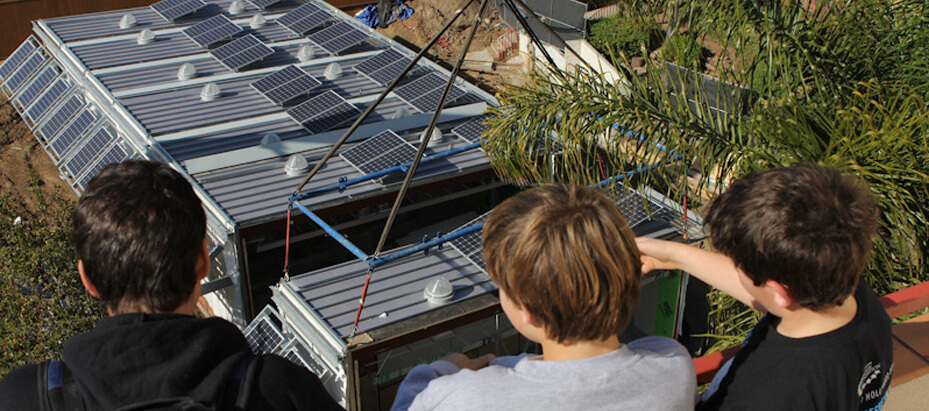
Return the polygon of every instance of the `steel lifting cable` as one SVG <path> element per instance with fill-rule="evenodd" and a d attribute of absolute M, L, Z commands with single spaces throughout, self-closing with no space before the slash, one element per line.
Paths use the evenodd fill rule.
<path fill-rule="evenodd" d="M 380 103 L 396 86 L 402 78 L 406 76 L 418 62 L 444 34 L 461 15 L 466 8 L 476 0 L 465 0 L 464 4 L 431 41 L 421 50 L 417 54 L 405 68 L 369 106 L 365 111 L 340 138 L 321 159 L 308 174 L 293 193 L 289 202 L 286 221 L 287 227 L 287 234 L 285 240 L 285 259 L 283 272 L 285 280 L 289 280 L 289 253 L 291 214 L 294 198 L 317 173 L 342 145 L 348 139 L 376 108 Z"/>
<path fill-rule="evenodd" d="M 480 25 L 488 0 L 482 0 L 479 12 L 464 47 L 444 89 L 428 127 L 422 135 L 420 145 L 401 186 L 379 240 L 373 256 L 376 259 L 382 250 L 400 207 L 430 140 L 450 91 L 454 84 L 477 30 Z M 359 322 L 371 277 L 372 270 L 369 269 L 366 278 L 350 337 L 354 336 Z M 459 13 L 465 9 L 461 8 Z"/>

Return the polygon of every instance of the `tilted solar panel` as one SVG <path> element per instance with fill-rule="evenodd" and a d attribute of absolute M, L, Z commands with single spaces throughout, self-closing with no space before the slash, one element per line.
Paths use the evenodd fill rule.
<path fill-rule="evenodd" d="M 72 147 L 95 121 L 97 119 L 90 110 L 85 109 L 65 128 L 63 132 L 52 141 L 50 147 L 56 156 L 60 157 Z"/>
<path fill-rule="evenodd" d="M 482 246 L 481 242 L 482 230 L 477 230 L 466 235 L 457 238 L 449 242 L 455 249 L 486 273 L 486 264 L 483 258 Z M 461 226 L 453 231 L 458 231 L 473 226 L 477 224 L 486 222 L 488 212 Z"/>
<path fill-rule="evenodd" d="M 206 6 L 201 0 L 164 0 L 153 4 L 149 6 L 153 11 L 167 21 L 172 22 L 177 19 L 191 13 L 198 11 Z"/>
<path fill-rule="evenodd" d="M 360 110 L 356 107 L 346 101 L 334 91 L 329 90 L 302 103 L 286 111 L 287 114 L 296 122 L 312 133 L 317 133 L 325 131 L 339 125 L 360 114 Z"/>
<path fill-rule="evenodd" d="M 68 101 L 64 104 L 40 127 L 39 132 L 47 141 L 51 141 L 71 118 L 77 113 L 84 104 L 80 96 L 73 96 L 68 99 Z"/>
<path fill-rule="evenodd" d="M 31 38 L 21 44 L 0 66 L 0 81 L 4 80 L 16 70 L 30 55 L 37 48 Z"/>
<path fill-rule="evenodd" d="M 248 2 L 257 8 L 263 10 L 270 6 L 280 2 L 284 0 L 248 0 Z"/>
<path fill-rule="evenodd" d="M 455 134 L 461 138 L 471 143 L 478 141 L 485 130 L 483 123 L 485 119 L 482 115 L 471 119 L 455 127 L 451 130 L 453 134 Z"/>
<path fill-rule="evenodd" d="M 210 54 L 220 62 L 224 66 L 232 71 L 237 71 L 246 66 L 262 59 L 274 53 L 274 50 L 264 44 L 253 35 L 249 35 L 241 37 L 226 44 L 211 50 Z"/>
<path fill-rule="evenodd" d="M 94 158 L 101 153 L 106 146 L 115 139 L 114 135 L 105 128 L 101 128 L 89 138 L 79 150 L 65 163 L 65 169 L 74 177 L 80 176 L 83 171 L 89 166 Z"/>
<path fill-rule="evenodd" d="M 617 205 L 631 227 L 635 227 L 642 222 L 655 219 L 673 212 L 673 211 L 659 203 L 644 198 L 636 192 L 621 185 L 611 185 L 602 189 Z"/>
<path fill-rule="evenodd" d="M 3 84 L 8 87 L 13 94 L 36 72 L 47 59 L 43 53 L 34 53 L 27 61 L 16 70 L 12 76 Z"/>
<path fill-rule="evenodd" d="M 220 41 L 230 38 L 244 29 L 239 26 L 223 15 L 217 15 L 194 25 L 182 31 L 185 35 L 201 47 L 206 48 Z"/>
<path fill-rule="evenodd" d="M 283 341 L 283 334 L 275 324 L 267 317 L 262 317 L 254 321 L 249 327 L 250 329 L 245 333 L 245 337 L 254 354 L 264 354 L 273 353 L 280 346 Z"/>
<path fill-rule="evenodd" d="M 397 96 L 422 112 L 426 112 L 435 110 L 446 85 L 447 80 L 438 74 L 434 73 L 430 73 L 394 90 L 394 92 Z M 467 94 L 456 86 L 452 86 L 445 103 L 449 103 Z"/>
<path fill-rule="evenodd" d="M 328 12 L 311 3 L 307 3 L 290 12 L 277 19 L 277 23 L 285 27 L 285 28 L 298 36 L 301 36 L 329 20 L 333 16 Z"/>
<path fill-rule="evenodd" d="M 56 79 L 59 73 L 54 67 L 47 67 L 27 85 L 20 95 L 16 97 L 16 101 L 23 107 L 27 107 L 32 104 L 35 99 Z"/>
<path fill-rule="evenodd" d="M 115 144 L 102 156 L 97 160 L 94 164 L 80 179 L 78 186 L 82 189 L 86 188 L 88 182 L 102 170 L 107 165 L 121 162 L 127 159 L 130 155 L 119 144 Z"/>
<path fill-rule="evenodd" d="M 367 34 L 357 29 L 353 24 L 342 21 L 306 37 L 331 54 L 336 54 L 357 44 L 368 38 Z"/>
<path fill-rule="evenodd" d="M 34 123 L 36 122 L 49 111 L 49 110 L 69 88 L 68 83 L 63 79 L 59 78 L 53 85 L 46 89 L 46 90 L 26 112 L 26 116 Z"/>
<path fill-rule="evenodd" d="M 277 105 L 282 105 L 286 102 L 298 97 L 306 94 L 322 84 L 320 81 L 314 78 L 298 67 L 291 65 L 279 71 L 269 75 L 250 84 L 250 86 L 264 96 L 273 103 Z"/>
<path fill-rule="evenodd" d="M 386 130 L 376 135 L 371 137 L 340 154 L 344 160 L 364 174 L 369 174 L 412 161 L 416 153 L 416 149 L 410 144 L 391 130 Z"/>

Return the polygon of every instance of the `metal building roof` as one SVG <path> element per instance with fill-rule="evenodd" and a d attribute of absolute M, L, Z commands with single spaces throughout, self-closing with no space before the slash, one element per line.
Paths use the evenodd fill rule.
<path fill-rule="evenodd" d="M 115 144 L 125 149 L 127 156 L 165 161 L 188 173 L 216 214 L 223 216 L 228 227 L 243 227 L 283 216 L 288 198 L 301 179 L 286 175 L 283 165 L 291 154 L 302 155 L 312 164 L 337 140 L 352 121 L 315 135 L 297 124 L 284 111 L 313 96 L 332 91 L 362 112 L 371 105 L 385 88 L 356 71 L 354 66 L 390 48 L 410 59 L 415 54 L 322 1 L 282 2 L 262 11 L 246 1 L 244 10 L 233 15 L 229 10 L 231 0 L 206 1 L 207 7 L 170 23 L 147 7 L 38 20 L 34 24 L 36 34 L 24 43 L 41 64 L 37 71 L 54 66 L 68 86 L 63 97 L 55 99 L 47 115 L 29 123 L 77 192 L 91 175 L 88 171 L 101 168 L 103 156 Z M 251 35 L 273 49 L 272 55 L 236 71 L 229 70 L 206 49 L 193 41 L 181 31 L 207 19 L 222 15 L 243 29 L 232 40 Z M 361 140 L 389 128 L 415 145 L 431 117 L 390 93 L 348 141 Z M 284 107 L 274 105 L 249 84 L 289 65 L 295 65 L 323 84 Z M 447 135 L 445 141 L 429 150 L 436 152 L 461 146 L 463 142 L 449 132 L 454 126 L 485 111 L 488 104 L 497 104 L 493 97 L 459 78 L 455 85 L 468 92 L 463 98 L 447 103 L 438 127 Z M 463 173 L 489 169 L 489 163 L 481 150 L 473 150 L 421 168 L 413 184 L 432 182 Z M 333 55 L 306 37 L 340 21 L 365 34 L 365 41 Z M 311 3 L 332 15 L 330 22 L 298 37 L 275 21 L 304 3 Z M 370 182 L 302 201 L 308 208 L 317 209 L 397 189 L 395 185 Z M 57 112 L 72 109 L 80 102 L 95 120 L 62 154 L 50 147 L 59 134 L 43 137 L 41 129 L 64 131 L 78 116 Z M 304 190 L 333 185 L 341 177 L 354 178 L 361 174 L 335 155 Z M 65 167 L 99 128 L 109 129 L 116 138 L 102 147 L 83 149 L 83 156 L 93 160 L 75 176 Z M 449 72 L 424 58 L 404 83 L 434 72 L 448 80 Z M 219 97 L 211 101 L 200 97 L 205 86 L 213 84 L 220 90 Z M 187 63 L 197 70 L 193 77 L 184 79 L 177 71 Z M 315 52 L 313 58 L 300 60 L 298 50 L 310 44 Z M 341 76 L 327 80 L 326 71 L 330 64 L 341 66 Z M 258 145 L 266 134 L 275 133 L 282 141 L 264 146 Z M 135 25 L 123 29 L 120 25 L 127 13 L 135 18 Z M 14 102 L 26 87 L 14 90 L 2 89 Z M 143 30 L 150 30 L 155 40 L 145 41 L 140 35 Z M 255 24 L 257 14 L 264 16 L 265 25 Z M 24 114 L 32 107 L 14 104 Z M 11 73 L 0 80 L 5 85 L 15 74 Z M 18 76 L 35 82 L 36 74 Z M 61 128 L 46 124 L 65 121 Z"/>

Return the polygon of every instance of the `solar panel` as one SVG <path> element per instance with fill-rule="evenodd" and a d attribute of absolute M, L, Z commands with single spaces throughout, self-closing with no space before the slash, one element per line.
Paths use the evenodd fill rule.
<path fill-rule="evenodd" d="M 340 154 L 344 160 L 364 174 L 369 174 L 411 161 L 415 157 L 416 149 L 410 144 L 391 130 L 386 130 L 369 138 L 363 142 Z"/>
<path fill-rule="evenodd" d="M 86 142 L 74 155 L 71 159 L 66 162 L 65 169 L 73 176 L 78 176 L 90 165 L 92 160 L 111 142 L 116 138 L 106 128 L 102 128 L 90 137 Z"/>
<path fill-rule="evenodd" d="M 69 100 L 56 111 L 54 115 L 45 122 L 39 129 L 41 135 L 47 140 L 51 140 L 61 129 L 78 111 L 83 106 L 83 102 L 79 96 L 72 96 Z"/>
<path fill-rule="evenodd" d="M 58 79 L 52 86 L 48 88 L 42 96 L 27 110 L 26 114 L 30 120 L 34 123 L 49 111 L 49 108 L 53 106 L 58 100 L 69 88 L 68 83 L 63 79 Z"/>
<path fill-rule="evenodd" d="M 23 85 L 39 68 L 46 60 L 45 54 L 39 53 L 34 53 L 19 69 L 15 71 L 13 75 L 9 78 L 5 84 L 9 88 L 11 93 L 13 93 Z"/>
<path fill-rule="evenodd" d="M 356 107 L 346 101 L 334 91 L 330 90 L 287 110 L 287 114 L 296 122 L 312 133 L 318 133 L 328 130 L 345 122 L 361 113 Z"/>
<path fill-rule="evenodd" d="M 360 73 L 381 85 L 387 85 L 399 76 L 412 60 L 392 49 L 390 49 L 364 61 L 356 65 L 355 69 Z"/>
<path fill-rule="evenodd" d="M 31 39 L 24 42 L 0 65 L 0 80 L 6 79 L 11 74 L 22 64 L 37 47 Z"/>
<path fill-rule="evenodd" d="M 91 111 L 84 109 L 63 132 L 52 141 L 50 147 L 55 154 L 60 157 L 71 148 L 71 147 L 84 133 L 94 122 L 96 118 Z"/>
<path fill-rule="evenodd" d="M 167 21 L 172 22 L 177 19 L 186 15 L 197 11 L 207 6 L 202 1 L 198 0 L 164 0 L 153 4 L 149 6 L 153 11 Z"/>
<path fill-rule="evenodd" d="M 264 44 L 253 35 L 249 34 L 210 51 L 210 54 L 220 62 L 224 66 L 232 71 L 238 71 L 239 69 L 273 54 L 274 50 Z"/>
<path fill-rule="evenodd" d="M 183 33 L 202 48 L 206 48 L 220 41 L 230 38 L 244 29 L 239 26 L 223 15 L 217 15 L 194 25 L 184 30 Z"/>
<path fill-rule="evenodd" d="M 486 273 L 486 265 L 484 261 L 481 240 L 482 230 L 478 230 L 457 238 L 449 242 L 455 249 L 473 263 Z M 454 231 L 457 231 L 465 229 L 477 224 L 486 222 L 488 212 L 463 225 Z"/>
<path fill-rule="evenodd" d="M 254 354 L 262 354 L 273 353 L 276 348 L 283 342 L 283 335 L 276 325 L 267 317 L 263 317 L 255 320 L 249 327 L 250 329 L 245 333 L 245 337 Z"/>
<path fill-rule="evenodd" d="M 441 95 L 447 82 L 443 77 L 435 73 L 430 73 L 394 90 L 394 93 L 403 100 L 422 112 L 434 111 L 438 105 Z M 463 96 L 465 92 L 456 86 L 452 86 L 445 103 L 454 101 Z"/>
<path fill-rule="evenodd" d="M 277 19 L 277 23 L 285 27 L 285 28 L 298 36 L 301 36 L 318 26 L 326 22 L 332 15 L 328 12 L 321 9 L 317 6 L 311 3 L 307 3 L 290 12 Z"/>
<path fill-rule="evenodd" d="M 322 84 L 320 81 L 314 78 L 298 67 L 291 65 L 279 71 L 265 77 L 250 84 L 252 88 L 267 98 L 276 105 L 280 105 L 297 97 L 307 94 L 308 92 Z"/>
<path fill-rule="evenodd" d="M 23 91 L 16 99 L 19 104 L 23 107 L 28 107 L 56 78 L 58 76 L 59 72 L 52 67 L 48 67 L 44 70 L 29 83 Z"/>
<path fill-rule="evenodd" d="M 355 45 L 368 38 L 367 34 L 357 29 L 353 24 L 343 21 L 307 36 L 307 38 L 331 54 L 336 54 Z"/>
<path fill-rule="evenodd" d="M 129 154 L 118 144 L 111 147 L 80 179 L 78 184 L 81 189 L 84 189 L 92 178 L 98 174 L 104 167 L 110 164 L 122 162 L 128 158 Z"/>
<path fill-rule="evenodd" d="M 653 201 L 645 199 L 636 192 L 619 185 L 603 187 L 605 192 L 617 205 L 631 227 L 635 227 L 642 222 L 655 219 L 668 213 L 673 213 L 673 210 L 668 209 L 662 205 Z"/>
<path fill-rule="evenodd" d="M 457 126 L 450 131 L 470 143 L 473 143 L 479 140 L 485 129 L 483 123 L 485 119 L 482 115 L 471 119 Z"/>
<path fill-rule="evenodd" d="M 253 5 L 253 6 L 262 10 L 263 10 L 270 6 L 279 2 L 284 1 L 282 0 L 248 0 L 249 3 Z"/>

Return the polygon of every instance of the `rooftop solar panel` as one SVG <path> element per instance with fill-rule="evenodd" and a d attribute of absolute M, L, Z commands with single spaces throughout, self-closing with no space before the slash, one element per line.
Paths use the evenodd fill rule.
<path fill-rule="evenodd" d="M 386 130 L 369 138 L 363 142 L 340 154 L 344 160 L 364 174 L 369 174 L 411 161 L 415 157 L 416 149 L 410 144 L 391 130 Z"/>
<path fill-rule="evenodd" d="M 71 148 L 90 127 L 95 122 L 96 118 L 91 111 L 84 109 L 74 120 L 71 124 L 66 127 L 62 133 L 55 138 L 51 143 L 50 147 L 56 156 L 60 157 Z"/>
<path fill-rule="evenodd" d="M 34 53 L 27 61 L 16 70 L 12 76 L 3 84 L 8 87 L 11 93 L 13 94 L 36 72 L 47 59 L 43 53 Z"/>
<path fill-rule="evenodd" d="M 265 77 L 250 84 L 252 88 L 259 92 L 274 104 L 278 105 L 282 105 L 286 102 L 298 97 L 306 94 L 323 83 L 314 78 L 298 67 L 291 65 L 279 71 Z"/>
<path fill-rule="evenodd" d="M 412 60 L 392 49 L 390 49 L 356 65 L 355 69 L 360 73 L 381 85 L 387 85 L 399 76 Z"/>
<path fill-rule="evenodd" d="M 332 54 L 337 54 L 363 41 L 368 38 L 367 34 L 357 29 L 353 24 L 343 21 L 307 36 L 308 38 L 320 47 Z"/>
<path fill-rule="evenodd" d="M 94 158 L 101 153 L 106 146 L 116 138 L 105 128 L 101 128 L 89 138 L 84 144 L 65 164 L 65 169 L 74 177 L 80 176 L 85 169 L 89 166 Z"/>
<path fill-rule="evenodd" d="M 481 240 L 482 230 L 478 230 L 457 238 L 449 242 L 453 247 L 470 261 L 486 273 L 486 265 L 484 261 L 483 256 Z M 463 225 L 454 231 L 458 231 L 486 221 L 489 212 L 488 212 Z"/>
<path fill-rule="evenodd" d="M 16 70 L 30 55 L 37 47 L 31 39 L 24 42 L 0 65 L 0 81 L 4 80 Z"/>
<path fill-rule="evenodd" d="M 312 133 L 317 133 L 325 131 L 345 122 L 355 116 L 360 114 L 360 110 L 346 101 L 334 91 L 329 90 L 298 105 L 288 110 L 287 114 L 296 122 Z"/>
<path fill-rule="evenodd" d="M 277 23 L 285 27 L 285 28 L 298 36 L 301 36 L 324 23 L 332 17 L 330 13 L 321 9 L 313 3 L 307 3 L 290 12 L 277 19 Z"/>
<path fill-rule="evenodd" d="M 461 138 L 471 143 L 478 141 L 485 130 L 483 123 L 485 119 L 482 115 L 471 119 L 457 126 L 451 130 L 453 134 L 455 134 Z"/>
<path fill-rule="evenodd" d="M 46 88 L 50 84 L 55 80 L 59 73 L 54 67 L 47 67 L 27 85 L 20 95 L 16 97 L 16 101 L 23 107 L 28 107 Z"/>
<path fill-rule="evenodd" d="M 184 30 L 183 33 L 202 48 L 207 48 L 220 41 L 230 38 L 244 29 L 239 26 L 223 15 L 217 15 L 194 25 Z"/>
<path fill-rule="evenodd" d="M 206 6 L 201 0 L 164 0 L 153 4 L 149 6 L 153 11 L 167 21 L 172 22 L 177 19 L 191 13 L 198 11 Z"/>
<path fill-rule="evenodd" d="M 128 158 L 129 154 L 119 144 L 115 144 L 102 156 L 98 159 L 90 169 L 79 179 L 78 186 L 82 189 L 84 189 L 92 178 L 98 174 L 104 167 L 110 164 L 122 162 Z"/>
<path fill-rule="evenodd" d="M 54 113 L 39 129 L 40 134 L 48 141 L 51 141 L 68 121 L 74 116 L 83 105 L 82 99 L 78 96 L 72 96 L 67 102 L 60 107 Z"/>
<path fill-rule="evenodd" d="M 227 68 L 232 71 L 237 71 L 246 66 L 273 54 L 274 50 L 264 44 L 253 35 L 249 34 L 210 51 L 211 55 Z"/>
<path fill-rule="evenodd" d="M 603 189 L 606 193 L 617 205 L 631 227 L 634 227 L 645 221 L 652 220 L 668 213 L 673 213 L 673 211 L 659 203 L 644 198 L 636 192 L 620 185 L 610 186 Z"/>
<path fill-rule="evenodd" d="M 275 324 L 266 316 L 257 319 L 248 327 L 251 328 L 245 332 L 245 337 L 254 354 L 263 354 L 272 353 L 280 346 L 283 341 L 283 334 Z"/>
<path fill-rule="evenodd" d="M 68 83 L 63 79 L 59 79 L 42 94 L 39 98 L 26 112 L 27 117 L 34 123 L 38 121 L 44 115 L 49 112 L 49 110 L 69 88 Z"/>
<path fill-rule="evenodd" d="M 438 74 L 434 73 L 430 73 L 394 90 L 396 95 L 422 112 L 426 112 L 435 110 L 445 86 L 448 81 Z M 447 99 L 446 103 L 456 100 L 466 93 L 456 86 L 452 86 Z"/>
<path fill-rule="evenodd" d="M 270 6 L 280 2 L 284 0 L 248 0 L 248 2 L 257 8 L 264 10 L 265 9 Z"/>

